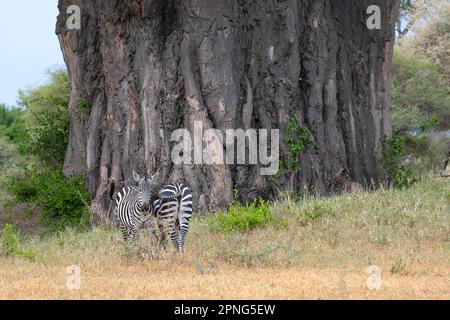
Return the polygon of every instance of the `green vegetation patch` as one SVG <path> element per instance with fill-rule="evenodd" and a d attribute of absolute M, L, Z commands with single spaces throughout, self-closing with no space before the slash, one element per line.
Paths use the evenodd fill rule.
<path fill-rule="evenodd" d="M 299 124 L 299 120 L 297 116 L 291 116 L 288 123 L 284 143 L 288 145 L 290 155 L 287 164 L 287 168 L 290 172 L 295 173 L 300 172 L 300 167 L 298 163 L 298 158 L 299 154 L 305 150 L 309 146 L 314 145 L 315 141 L 310 131 L 305 127 Z"/>
<path fill-rule="evenodd" d="M 17 174 L 10 176 L 7 180 L 7 190 L 13 196 L 16 203 L 23 202 L 36 205 L 41 208 L 41 217 L 43 222 L 52 229 L 57 230 L 69 225 L 76 226 L 84 226 L 88 224 L 89 220 L 89 213 L 87 207 L 89 199 L 89 195 L 86 189 L 83 176 L 75 176 L 67 178 L 58 170 L 46 170 L 38 173 L 35 169 L 24 169 Z"/>
<path fill-rule="evenodd" d="M 18 233 L 15 227 L 11 224 L 5 224 L 5 225 L 2 231 L 1 240 L 1 253 L 6 256 L 22 257 L 30 261 L 35 261 L 37 255 L 32 251 L 28 249 L 22 247 L 20 242 Z"/>
<path fill-rule="evenodd" d="M 392 74 L 392 122 L 395 130 L 408 130 L 412 129 L 421 130 L 427 129 L 431 127 L 436 127 L 442 129 L 446 129 L 450 128 L 450 99 L 448 81 L 443 73 L 439 72 L 438 68 L 432 62 L 401 50 L 397 49 L 394 55 Z"/>
<path fill-rule="evenodd" d="M 247 230 L 269 223 L 273 220 L 273 215 L 267 202 L 261 199 L 246 204 L 236 203 L 229 206 L 227 212 L 220 212 L 216 217 L 210 218 L 210 225 L 213 229 L 223 233 L 228 233 L 234 231 Z"/>
<path fill-rule="evenodd" d="M 410 187 L 413 183 L 417 182 L 417 178 L 415 174 L 411 168 L 404 164 L 404 159 L 406 151 L 406 136 L 399 134 L 397 134 L 387 141 L 383 156 L 382 163 L 389 175 L 390 180 L 393 186 L 397 188 L 401 188 Z"/>

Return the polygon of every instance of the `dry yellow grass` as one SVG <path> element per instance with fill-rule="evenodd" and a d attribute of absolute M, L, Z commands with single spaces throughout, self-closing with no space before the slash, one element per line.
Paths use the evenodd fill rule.
<path fill-rule="evenodd" d="M 81 232 L 70 230 L 51 236 L 22 239 L 21 246 L 35 254 L 35 262 L 19 257 L 0 255 L 0 299 L 255 299 L 450 299 L 450 184 L 444 179 L 427 179 L 410 189 L 401 191 L 383 190 L 372 193 L 362 192 L 355 195 L 345 195 L 327 199 L 310 199 L 304 202 L 295 202 L 288 199 L 273 205 L 274 219 L 272 223 L 250 231 L 223 233 L 212 230 L 206 219 L 193 219 L 184 256 L 175 255 L 171 247 L 165 252 L 157 252 L 144 236 L 137 248 L 125 249 L 119 230 L 104 226 Z M 81 270 L 81 290 L 69 290 L 66 286 L 66 266 L 77 265 Z M 368 289 L 366 267 L 376 264 L 381 270 L 381 290 Z M 315 202 L 314 211 L 333 212 L 308 223 L 298 220 L 299 211 Z"/>
<path fill-rule="evenodd" d="M 450 267 L 446 265 L 413 268 L 407 275 L 392 275 L 387 272 L 382 273 L 381 290 L 369 290 L 366 283 L 368 276 L 364 269 L 351 271 L 336 269 L 310 269 L 292 268 L 248 269 L 224 266 L 202 275 L 197 272 L 194 266 L 189 263 L 173 264 L 157 262 L 139 263 L 135 265 L 119 264 L 108 266 L 100 266 L 94 262 L 82 266 L 81 290 L 70 290 L 66 288 L 66 279 L 65 266 L 35 266 L 31 268 L 27 265 L 1 261 L 0 268 L 3 273 L 3 283 L 0 287 L 0 299 L 7 299 L 450 299 Z"/>

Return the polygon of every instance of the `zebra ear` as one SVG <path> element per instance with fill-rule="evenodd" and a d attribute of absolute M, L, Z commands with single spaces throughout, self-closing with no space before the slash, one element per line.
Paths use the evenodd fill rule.
<path fill-rule="evenodd" d="M 139 174 L 137 174 L 133 169 L 133 173 L 132 171 L 133 175 L 133 177 L 135 181 L 135 182 L 139 182 L 140 181 L 140 177 Z"/>

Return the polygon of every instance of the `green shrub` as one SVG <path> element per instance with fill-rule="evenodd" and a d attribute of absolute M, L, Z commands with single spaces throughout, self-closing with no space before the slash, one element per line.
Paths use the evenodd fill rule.
<path fill-rule="evenodd" d="M 24 113 L 24 109 L 13 107 L 15 108 L 7 108 L 4 104 L 0 104 L 0 136 L 4 136 L 13 142 L 18 142 L 19 138 L 23 131 L 25 123 L 22 117 Z"/>
<path fill-rule="evenodd" d="M 429 172 L 433 172 L 437 170 L 441 170 L 443 165 L 443 161 L 446 157 L 450 143 L 450 138 L 446 137 L 421 135 L 417 136 L 407 136 L 406 143 L 406 153 L 409 154 L 411 159 L 409 165 L 410 169 L 417 175 L 425 175 Z"/>
<path fill-rule="evenodd" d="M 432 62 L 404 52 L 397 49 L 394 55 L 392 73 L 392 123 L 395 130 L 425 129 L 436 126 L 443 129 L 450 127 L 450 101 L 449 90 L 445 77 Z"/>
<path fill-rule="evenodd" d="M 296 173 L 300 171 L 300 168 L 298 162 L 298 155 L 305 150 L 306 147 L 314 144 L 315 142 L 313 137 L 310 131 L 305 127 L 299 125 L 299 120 L 297 116 L 291 116 L 288 123 L 284 143 L 288 145 L 289 149 L 289 158 L 287 164 L 287 169 L 292 173 Z M 284 163 L 280 163 L 281 167 L 280 169 L 283 170 Z"/>
<path fill-rule="evenodd" d="M 220 212 L 215 218 L 211 218 L 210 223 L 211 227 L 220 232 L 226 233 L 234 231 L 245 230 L 251 229 L 257 226 L 269 223 L 273 220 L 273 215 L 267 202 L 259 198 L 258 203 L 256 200 L 251 203 L 243 204 L 239 203 L 233 204 L 229 206 L 227 212 Z"/>
<path fill-rule="evenodd" d="M 9 177 L 7 184 L 7 189 L 10 194 L 14 196 L 16 202 L 24 202 L 36 205 L 41 208 L 41 213 L 42 221 L 53 230 L 59 230 L 68 226 L 85 226 L 89 221 L 89 214 L 86 204 L 89 200 L 89 195 L 85 187 L 83 176 L 77 176 L 66 178 L 59 170 L 49 170 L 41 172 L 36 172 L 35 169 L 23 169 L 19 174 Z"/>
<path fill-rule="evenodd" d="M 66 70 L 56 70 L 50 73 L 50 79 L 49 83 L 31 90 L 20 92 L 20 103 L 25 110 L 25 114 L 21 117 L 26 121 L 19 137 L 19 150 L 22 154 L 35 156 L 45 165 L 52 168 L 60 169 L 62 165 L 67 147 L 69 134 L 69 127 L 70 125 L 68 107 L 70 98 L 70 83 Z"/>
<path fill-rule="evenodd" d="M 18 233 L 14 226 L 10 224 L 6 224 L 2 230 L 1 249 L 2 253 L 6 256 L 11 256 L 22 257 L 26 259 L 31 261 L 35 261 L 36 257 L 35 253 L 28 249 L 21 248 Z"/>
<path fill-rule="evenodd" d="M 39 178 L 35 180 L 39 191 L 38 195 L 37 204 L 42 207 L 42 218 L 47 225 L 52 225 L 58 229 L 70 225 L 86 225 L 89 221 L 89 214 L 84 201 L 88 201 L 89 195 L 86 190 L 83 176 L 76 176 L 69 178 L 65 178 L 60 171 L 47 171 L 37 176 Z"/>
<path fill-rule="evenodd" d="M 392 180 L 392 186 L 395 188 L 407 188 L 409 187 L 416 182 L 417 182 L 417 178 L 412 169 L 409 168 L 404 165 L 400 164 L 398 164 L 391 167 L 390 172 Z"/>
<path fill-rule="evenodd" d="M 417 177 L 413 170 L 409 166 L 404 163 L 404 159 L 406 152 L 406 144 L 407 138 L 401 134 L 397 134 L 387 141 L 383 156 L 381 163 L 387 172 L 391 183 L 394 188 L 402 188 L 409 187 L 417 181 Z"/>
<path fill-rule="evenodd" d="M 58 105 L 48 110 L 42 110 L 33 114 L 39 125 L 29 127 L 25 130 L 24 137 L 19 149 L 24 154 L 36 155 L 40 160 L 48 166 L 55 168 L 60 168 L 63 162 L 68 142 L 69 122 L 69 118 L 66 105 Z"/>
<path fill-rule="evenodd" d="M 15 229 L 13 225 L 9 224 L 6 224 L 3 229 L 2 232 L 2 253 L 6 255 L 11 255 L 18 250 L 19 246 L 19 243 L 18 236 Z"/>
<path fill-rule="evenodd" d="M 36 178 L 36 173 L 28 168 L 22 167 L 20 171 L 8 177 L 6 183 L 7 190 L 14 198 L 14 203 L 29 202 L 34 202 L 38 194 L 38 189 L 34 182 Z"/>

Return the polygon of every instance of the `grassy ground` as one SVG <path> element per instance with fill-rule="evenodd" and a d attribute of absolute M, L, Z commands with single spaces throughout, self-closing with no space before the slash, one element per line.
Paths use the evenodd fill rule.
<path fill-rule="evenodd" d="M 382 190 L 343 195 L 325 199 L 312 198 L 295 201 L 288 196 L 271 206 L 272 221 L 251 230 L 222 233 L 214 229 L 215 219 L 196 219 L 192 221 L 185 254 L 181 256 L 174 254 L 171 247 L 166 251 L 159 251 L 143 236 L 139 245 L 133 248 L 124 248 L 119 230 L 106 226 L 82 232 L 70 230 L 51 236 L 26 236 L 21 239 L 20 246 L 33 253 L 33 259 L 0 255 L 0 298 L 50 298 L 63 299 L 96 298 L 154 298 L 167 299 L 184 298 L 203 299 L 226 298 L 246 299 L 268 298 L 301 299 L 305 298 L 320 299 L 336 298 L 341 299 L 396 299 L 450 299 L 450 180 L 428 178 L 406 190 Z M 81 290 L 69 290 L 66 286 L 67 277 L 66 268 L 71 265 L 78 265 L 81 271 Z M 368 290 L 367 282 L 370 276 L 366 268 L 372 264 L 381 269 L 381 289 Z"/>

